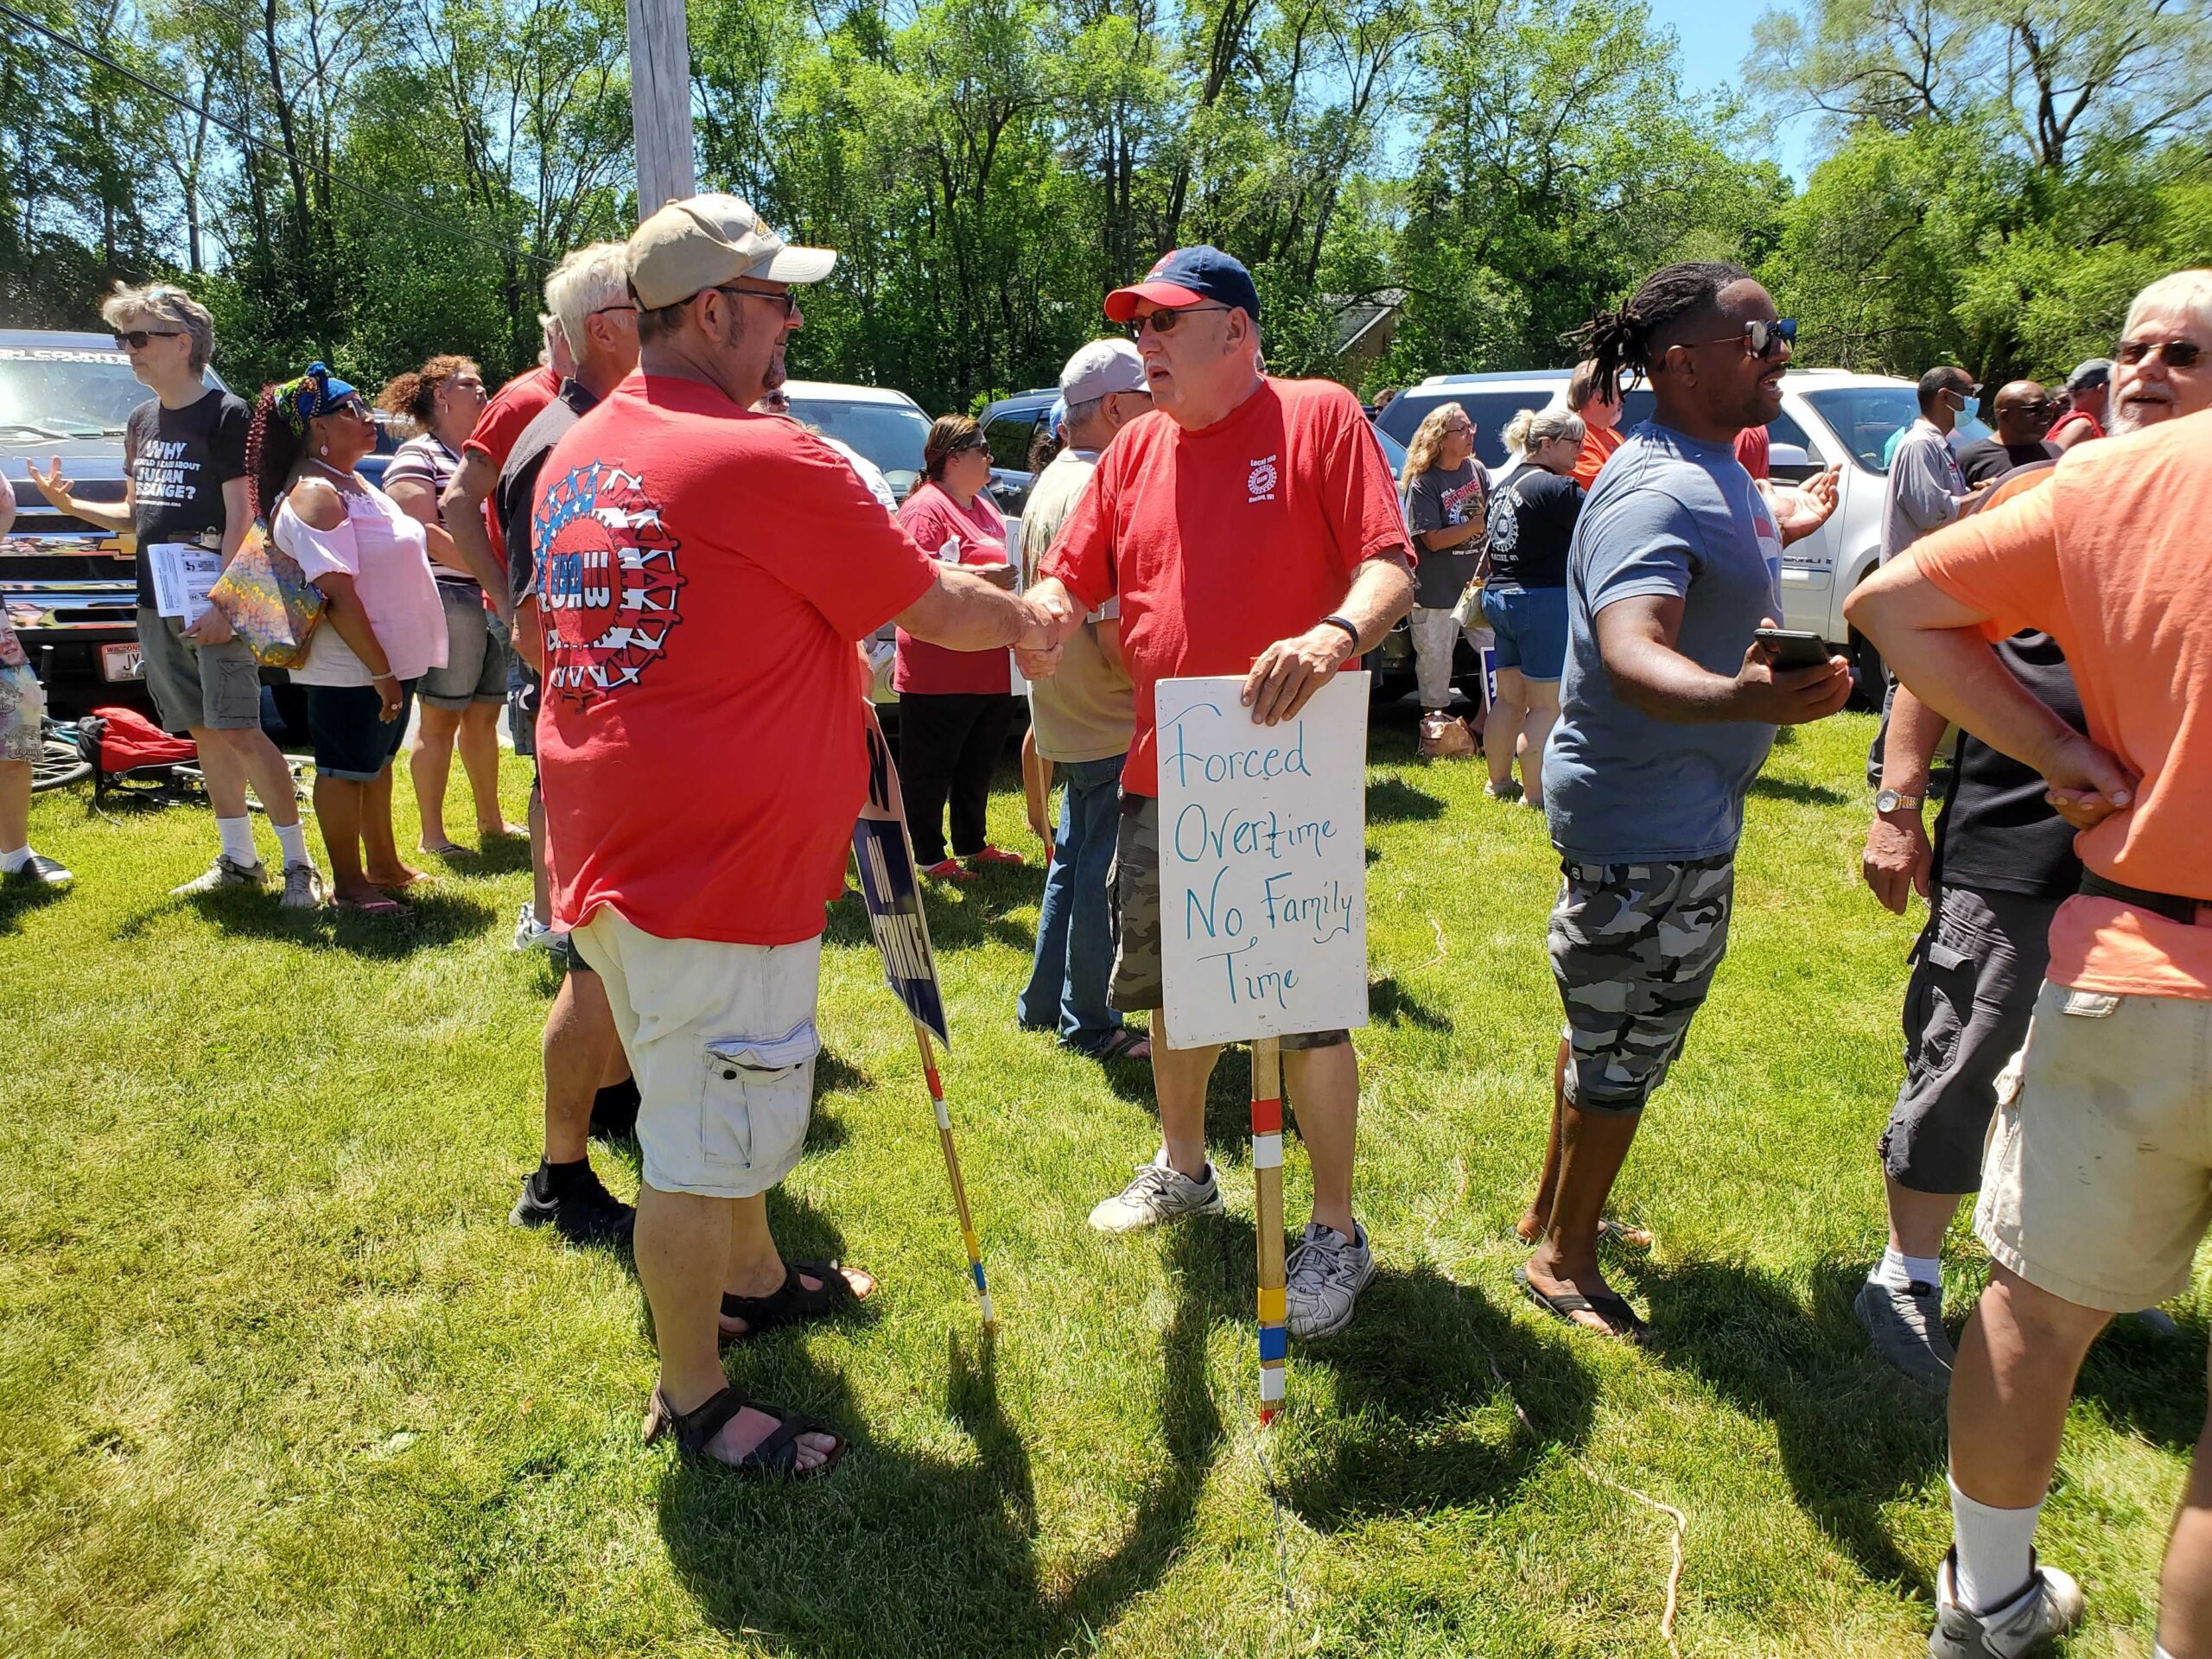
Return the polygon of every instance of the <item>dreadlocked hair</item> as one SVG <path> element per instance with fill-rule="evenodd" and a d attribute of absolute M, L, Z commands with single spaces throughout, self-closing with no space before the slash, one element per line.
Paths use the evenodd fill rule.
<path fill-rule="evenodd" d="M 1682 317 L 1713 306 L 1722 290 L 1750 276 L 1743 268 L 1727 262 L 1686 262 L 1669 265 L 1655 272 L 1617 309 L 1599 312 L 1589 325 L 1570 336 L 1584 343 L 1592 364 L 1597 383 L 1618 397 L 1624 380 L 1649 374 L 1653 367 L 1652 349 L 1654 340 Z"/>
<path fill-rule="evenodd" d="M 304 450 L 304 440 L 288 418 L 280 403 L 287 389 L 271 383 L 262 389 L 254 406 L 246 441 L 245 463 L 251 512 L 255 518 L 272 524 L 275 507 L 285 483 L 300 461 Z"/>

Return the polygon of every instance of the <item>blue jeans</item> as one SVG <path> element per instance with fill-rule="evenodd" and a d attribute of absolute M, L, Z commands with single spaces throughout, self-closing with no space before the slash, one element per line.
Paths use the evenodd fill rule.
<path fill-rule="evenodd" d="M 1057 765 L 1056 771 L 1065 785 L 1054 851 L 1041 902 L 1033 975 L 1017 1001 L 1017 1017 L 1025 1027 L 1057 1029 L 1063 1041 L 1079 1049 L 1093 1051 L 1122 1027 L 1121 1018 L 1108 1005 L 1107 994 L 1113 950 L 1107 879 L 1116 842 L 1119 783 L 1124 756 Z"/>

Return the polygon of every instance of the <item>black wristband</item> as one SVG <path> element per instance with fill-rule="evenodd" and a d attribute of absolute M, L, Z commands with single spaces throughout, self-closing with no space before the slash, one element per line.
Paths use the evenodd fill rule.
<path fill-rule="evenodd" d="M 1320 619 L 1321 625 L 1333 626 L 1344 631 L 1351 639 L 1353 650 L 1357 653 L 1359 648 L 1360 636 L 1358 627 L 1342 614 L 1332 613 Z"/>

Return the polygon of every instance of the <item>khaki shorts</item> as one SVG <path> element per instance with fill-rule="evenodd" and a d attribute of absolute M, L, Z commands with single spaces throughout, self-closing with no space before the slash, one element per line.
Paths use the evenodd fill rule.
<path fill-rule="evenodd" d="M 607 906 L 569 937 L 600 976 L 640 1096 L 637 1128 L 645 1183 L 661 1191 L 734 1198 L 756 1196 L 783 1180 L 800 1160 L 808 1124 L 818 1041 L 815 1022 L 822 940 L 773 947 L 660 938 L 644 932 Z"/>
<path fill-rule="evenodd" d="M 1108 883 L 1115 949 L 1108 998 L 1109 1007 L 1126 1014 L 1163 1009 L 1165 998 L 1161 934 L 1159 835 L 1160 804 L 1157 798 L 1122 793 L 1116 850 Z M 1288 1051 L 1317 1050 L 1350 1042 L 1350 1031 L 1341 1029 L 1281 1037 L 1281 1047 Z"/>
<path fill-rule="evenodd" d="M 2188 1288 L 2195 1250 L 2212 1219 L 2212 1001 L 2071 990 L 2046 982 L 2038 996 L 2025 1050 L 1998 1086 L 1999 1105 L 1986 1155 L 1974 1227 L 1994 1258 L 2037 1287 L 2081 1306 L 2120 1313 L 2167 1300 Z"/>
<path fill-rule="evenodd" d="M 258 730 L 261 716 L 259 671 L 250 648 L 236 637 L 218 645 L 200 645 L 183 637 L 181 620 L 164 617 L 143 606 L 137 611 L 137 628 L 149 687 L 164 730 L 180 734 L 192 728 L 219 730 Z"/>

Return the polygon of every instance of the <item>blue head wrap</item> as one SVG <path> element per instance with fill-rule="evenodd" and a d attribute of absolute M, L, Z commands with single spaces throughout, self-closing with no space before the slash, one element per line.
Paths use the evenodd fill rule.
<path fill-rule="evenodd" d="M 276 405 L 294 431 L 304 436 L 308 421 L 329 413 L 342 400 L 357 395 L 357 387 L 332 375 L 327 365 L 318 360 L 310 364 L 305 374 L 276 388 Z"/>

